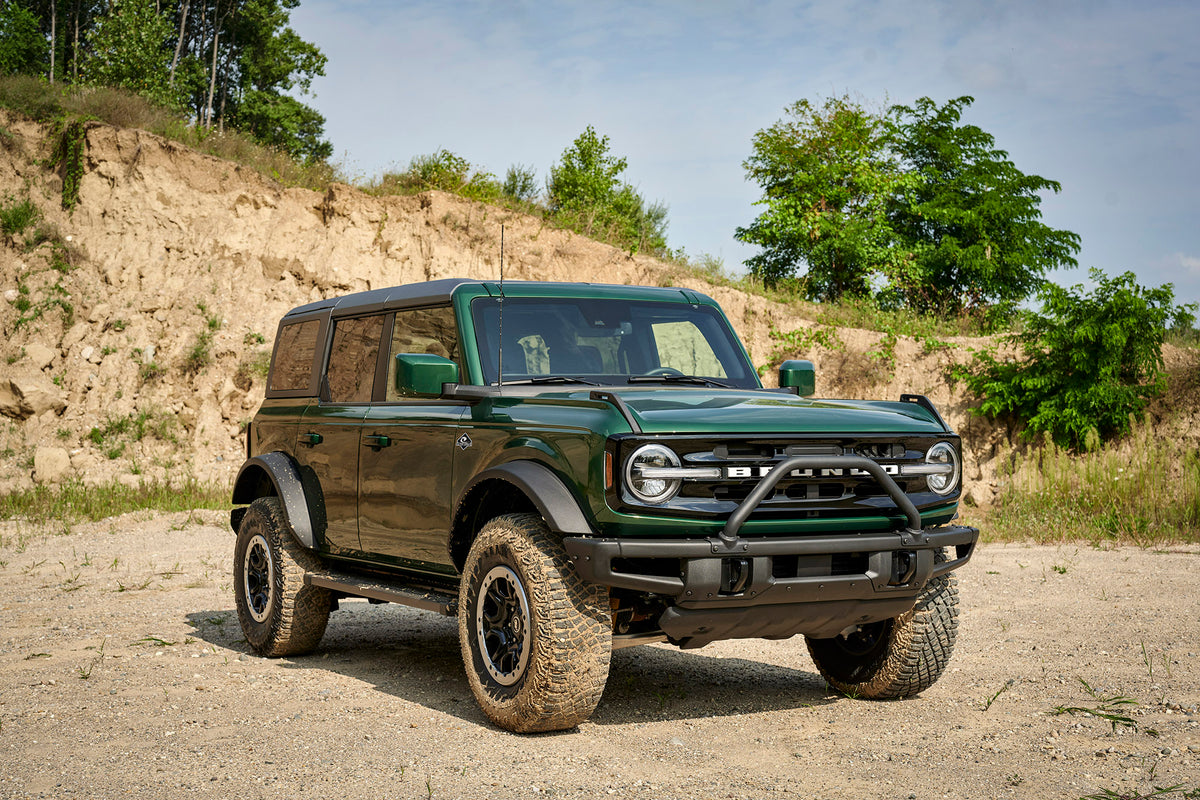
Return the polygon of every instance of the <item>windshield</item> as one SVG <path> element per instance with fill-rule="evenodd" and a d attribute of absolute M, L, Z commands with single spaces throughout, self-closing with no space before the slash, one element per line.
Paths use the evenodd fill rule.
<path fill-rule="evenodd" d="M 503 302 L 503 382 L 561 383 L 572 382 L 603 384 L 651 383 L 690 384 L 756 388 L 760 385 L 736 338 L 719 312 L 711 306 L 680 303 L 574 298 L 505 298 Z M 497 384 L 500 367 L 500 303 L 497 298 L 481 297 L 472 301 L 472 316 L 486 383 Z"/>

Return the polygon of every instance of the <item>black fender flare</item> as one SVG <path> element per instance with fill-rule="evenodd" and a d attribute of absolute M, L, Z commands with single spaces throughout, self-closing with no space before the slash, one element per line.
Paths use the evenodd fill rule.
<path fill-rule="evenodd" d="M 551 530 L 566 535 L 594 535 L 595 531 L 587 520 L 575 497 L 554 472 L 542 464 L 527 460 L 515 460 L 494 466 L 476 475 L 464 488 L 456 501 L 454 519 L 458 518 L 464 500 L 478 484 L 488 480 L 504 480 L 519 489 L 533 502 Z"/>
<path fill-rule="evenodd" d="M 294 537 L 300 544 L 309 549 L 316 550 L 316 536 L 300 470 L 294 460 L 285 453 L 276 451 L 263 454 L 249 458 L 240 469 L 234 484 L 232 503 L 238 505 L 251 503 L 262 494 L 256 491 L 264 474 L 274 487 L 274 494 L 279 497 L 285 521 Z M 231 513 L 231 525 L 236 533 L 246 508 L 235 508 Z"/>

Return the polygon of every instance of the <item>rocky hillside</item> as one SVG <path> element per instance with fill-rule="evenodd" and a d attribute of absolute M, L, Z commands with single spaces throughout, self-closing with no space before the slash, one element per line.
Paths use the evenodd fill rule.
<path fill-rule="evenodd" d="M 78 203 L 70 213 L 61 210 L 62 176 L 44 166 L 50 151 L 45 127 L 0 113 L 0 204 L 32 200 L 40 220 L 0 242 L 0 491 L 77 478 L 89 484 L 166 479 L 229 482 L 242 462 L 242 429 L 261 399 L 265 366 L 278 318 L 290 307 L 335 294 L 444 277 L 498 277 L 500 225 L 506 226 L 506 278 L 690 286 L 714 296 L 723 306 L 759 365 L 784 354 L 769 333 L 813 327 L 787 307 L 722 286 L 714 286 L 654 259 L 623 252 L 515 213 L 436 192 L 410 197 L 374 197 L 340 184 L 323 193 L 284 188 L 238 165 L 203 155 L 145 132 L 92 123 L 86 130 L 86 152 Z M 968 415 L 969 399 L 953 392 L 942 377 L 947 365 L 979 342 L 963 340 L 933 349 L 903 337 L 892 345 L 879 333 L 841 329 L 837 342 L 787 354 L 817 361 L 819 395 L 894 398 L 903 392 L 928 393 L 967 442 L 968 490 L 973 501 L 986 506 L 993 496 L 995 457 L 1007 447 L 1011 431 Z"/>

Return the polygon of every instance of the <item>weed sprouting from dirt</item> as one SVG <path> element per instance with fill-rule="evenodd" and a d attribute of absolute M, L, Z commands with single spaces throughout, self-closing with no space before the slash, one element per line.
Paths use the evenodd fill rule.
<path fill-rule="evenodd" d="M 1016 682 L 1012 679 L 1008 679 L 994 694 L 985 700 L 982 707 L 982 711 L 987 712 L 995 701 Z"/>
<path fill-rule="evenodd" d="M 105 642 L 102 641 L 93 659 L 87 665 L 76 667 L 79 679 L 88 680 L 97 666 L 101 663 L 104 653 Z"/>
<path fill-rule="evenodd" d="M 1113 733 L 1121 726 L 1137 729 L 1139 724 L 1123 710 L 1127 707 L 1139 705 L 1136 700 L 1128 696 L 1119 694 L 1105 695 L 1096 690 L 1081 677 L 1076 678 L 1089 695 L 1098 702 L 1098 706 L 1088 707 L 1057 705 L 1052 711 L 1053 715 L 1071 714 L 1083 714 L 1108 721 L 1112 726 Z"/>

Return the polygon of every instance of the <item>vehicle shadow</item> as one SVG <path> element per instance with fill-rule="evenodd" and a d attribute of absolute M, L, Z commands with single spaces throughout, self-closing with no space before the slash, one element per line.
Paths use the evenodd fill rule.
<path fill-rule="evenodd" d="M 591 722 L 600 725 L 623 725 L 637 722 L 715 718 L 824 705 L 838 700 L 816 672 L 738 658 L 719 657 L 662 646 L 641 646 L 613 652 L 608 684 Z M 377 605 L 345 600 L 332 616 L 319 648 L 311 655 L 274 661 L 284 669 L 332 671 L 373 686 L 379 691 L 480 725 L 490 725 L 474 701 L 462 668 L 456 620 L 396 605 Z M 197 638 L 233 652 L 253 655 L 241 632 L 235 610 L 195 611 L 185 617 Z M 800 638 L 772 646 L 804 647 Z"/>

